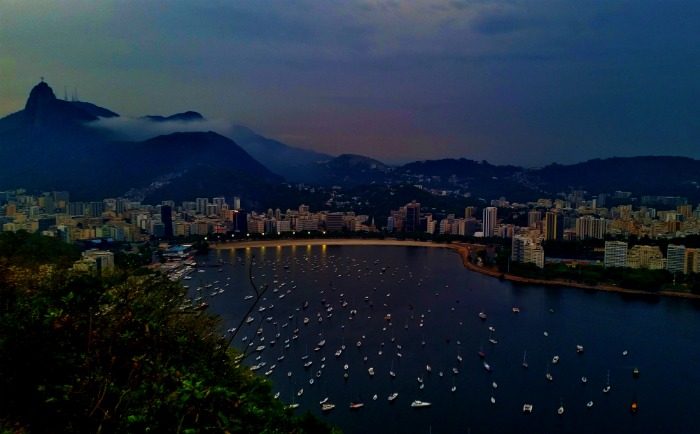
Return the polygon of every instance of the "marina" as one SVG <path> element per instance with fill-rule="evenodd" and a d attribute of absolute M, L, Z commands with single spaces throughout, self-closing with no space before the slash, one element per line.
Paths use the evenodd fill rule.
<path fill-rule="evenodd" d="M 266 368 L 281 399 L 294 397 L 300 413 L 309 410 L 348 433 L 372 432 L 374 428 L 389 432 L 461 432 L 504 432 L 517 425 L 519 432 L 547 432 L 564 428 L 594 431 L 603 429 L 623 432 L 682 431 L 692 412 L 682 404 L 696 401 L 700 394 L 689 385 L 700 381 L 697 371 L 681 360 L 697 360 L 700 352 L 691 342 L 700 341 L 700 323 L 697 306 L 688 300 L 631 298 L 611 293 L 596 293 L 575 289 L 519 285 L 480 275 L 463 267 L 459 256 L 447 249 L 383 246 L 300 246 L 211 251 L 206 262 L 221 264 L 189 279 L 194 296 L 200 296 L 194 282 L 222 281 L 207 290 L 212 291 L 230 281 L 225 293 L 206 298 L 209 311 L 222 316 L 225 337 L 234 335 L 233 346 L 254 353 L 241 362 L 252 367 L 277 360 L 278 369 Z M 683 351 L 670 360 L 647 344 L 660 339 Z M 259 300 L 247 298 L 252 292 L 248 277 L 249 269 L 257 287 L 269 286 Z M 414 401 L 432 403 L 418 413 L 406 408 Z M 663 394 L 684 396 L 680 405 L 663 398 Z M 615 389 L 605 394 L 608 370 Z M 323 410 L 318 403 L 326 398 L 335 410 Z M 673 379 L 660 367 L 673 364 Z M 631 396 L 642 410 L 630 412 Z M 634 377 L 634 368 L 645 370 L 642 378 Z M 498 325 L 498 345 L 490 343 Z M 566 413 L 557 414 L 565 400 Z M 248 325 L 242 320 L 250 316 L 255 320 Z M 554 381 L 545 380 L 545 368 Z M 303 318 L 315 318 L 303 326 Z M 493 398 L 497 383 L 498 401 Z"/>

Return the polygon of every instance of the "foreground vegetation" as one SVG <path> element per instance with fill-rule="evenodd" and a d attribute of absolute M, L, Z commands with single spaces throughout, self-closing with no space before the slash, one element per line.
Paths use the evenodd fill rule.
<path fill-rule="evenodd" d="M 257 376 L 236 361 L 237 353 L 222 339 L 219 319 L 195 308 L 180 284 L 141 268 L 122 268 L 107 276 L 73 272 L 69 266 L 80 254 L 70 246 L 49 238 L 21 233 L 0 233 L 0 411 L 0 430 L 19 432 L 146 432 L 321 433 L 338 432 L 307 413 L 302 417 L 295 417 L 292 410 L 271 395 L 271 382 Z"/>

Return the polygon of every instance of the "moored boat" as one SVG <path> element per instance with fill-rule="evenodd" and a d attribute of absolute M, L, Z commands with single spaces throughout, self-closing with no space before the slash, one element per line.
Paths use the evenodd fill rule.
<path fill-rule="evenodd" d="M 428 407 L 432 405 L 430 404 L 432 403 L 423 401 L 418 400 L 414 400 L 411 404 L 411 407 L 416 408 Z"/>

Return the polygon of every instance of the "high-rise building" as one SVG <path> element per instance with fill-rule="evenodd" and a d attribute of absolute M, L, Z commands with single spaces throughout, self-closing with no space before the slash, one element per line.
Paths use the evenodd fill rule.
<path fill-rule="evenodd" d="M 582 239 L 588 238 L 603 239 L 607 233 L 608 221 L 602 218 L 595 218 L 591 215 L 576 218 L 575 231 L 577 238 Z"/>
<path fill-rule="evenodd" d="M 519 235 L 517 235 L 512 238 L 512 249 L 511 260 L 516 261 L 536 264 L 540 268 L 544 268 L 544 251 L 542 247 L 539 243 L 528 237 Z"/>
<path fill-rule="evenodd" d="M 238 210 L 241 209 L 241 202 L 240 197 L 234 197 L 233 200 L 233 208 L 234 210 Z"/>
<path fill-rule="evenodd" d="M 406 209 L 405 232 L 416 232 L 420 230 L 420 203 L 417 203 L 415 200 L 410 203 L 406 205 Z"/>
<path fill-rule="evenodd" d="M 684 271 L 686 274 L 691 272 L 696 273 L 700 272 L 700 249 L 696 248 L 688 248 L 685 250 Z"/>
<path fill-rule="evenodd" d="M 669 244 L 667 248 L 667 259 L 666 268 L 669 272 L 673 273 L 678 272 L 684 273 L 686 267 L 685 265 L 686 249 L 684 245 L 677 245 Z"/>
<path fill-rule="evenodd" d="M 497 216 L 497 207 L 486 207 L 483 212 L 482 222 L 483 236 L 486 237 L 490 237 L 494 235 L 494 229 L 496 224 Z"/>
<path fill-rule="evenodd" d="M 174 236 L 173 226 L 172 213 L 172 209 L 170 205 L 162 205 L 161 208 L 161 221 L 164 227 L 163 231 L 165 238 L 170 238 Z"/>
<path fill-rule="evenodd" d="M 607 267 L 627 267 L 627 242 L 619 241 L 605 241 L 604 261 L 604 265 L 607 269 Z"/>
<path fill-rule="evenodd" d="M 563 238 L 564 220 L 562 216 L 555 212 L 547 212 L 545 216 L 545 223 L 544 227 L 546 240 L 560 240 Z"/>
<path fill-rule="evenodd" d="M 344 217 L 343 213 L 339 212 L 333 212 L 335 213 L 330 213 L 326 215 L 325 226 L 327 231 L 332 232 L 341 232 L 343 228 L 344 224 Z"/>
<path fill-rule="evenodd" d="M 542 215 L 541 211 L 534 209 L 532 209 L 528 214 L 528 227 L 532 228 L 536 227 L 537 223 L 541 221 L 542 219 Z"/>
<path fill-rule="evenodd" d="M 196 198 L 196 213 L 204 215 L 207 211 L 207 206 L 209 203 L 208 198 Z"/>

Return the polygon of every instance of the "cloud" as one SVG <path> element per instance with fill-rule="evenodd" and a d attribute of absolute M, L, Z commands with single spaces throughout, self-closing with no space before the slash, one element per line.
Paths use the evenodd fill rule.
<path fill-rule="evenodd" d="M 91 127 L 109 131 L 115 134 L 118 139 L 130 141 L 142 141 L 155 137 L 180 132 L 203 132 L 212 131 L 220 134 L 229 137 L 234 125 L 232 122 L 224 120 L 208 120 L 182 121 L 164 121 L 158 122 L 143 118 L 114 117 L 112 118 L 102 118 L 87 124 Z"/>

